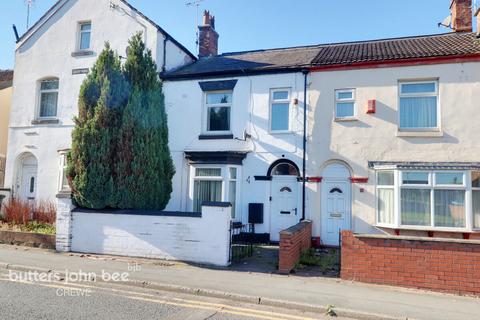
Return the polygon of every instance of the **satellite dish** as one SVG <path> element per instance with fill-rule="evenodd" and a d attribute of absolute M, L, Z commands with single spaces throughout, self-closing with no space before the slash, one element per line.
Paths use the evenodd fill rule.
<path fill-rule="evenodd" d="M 443 26 L 448 28 L 452 28 L 451 27 L 452 18 L 450 14 L 449 16 L 448 16 L 440 23 L 438 23 L 438 27 Z"/>

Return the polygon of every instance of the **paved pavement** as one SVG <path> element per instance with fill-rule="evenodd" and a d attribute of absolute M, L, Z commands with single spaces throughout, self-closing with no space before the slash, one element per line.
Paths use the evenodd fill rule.
<path fill-rule="evenodd" d="M 29 319 L 46 319 L 50 320 L 61 319 L 79 320 L 84 319 L 121 320 L 141 319 L 198 320 L 238 320 L 257 319 L 274 320 L 278 319 L 289 320 L 327 319 L 327 316 L 313 313 L 296 311 L 259 305 L 255 305 L 215 298 L 209 298 L 142 288 L 135 288 L 103 283 L 73 283 L 67 284 L 63 281 L 33 282 L 9 280 L 8 273 L 0 274 L 0 314 L 2 319 L 18 320 Z"/>
<path fill-rule="evenodd" d="M 199 292 L 204 294 L 221 296 L 222 291 L 232 295 L 238 300 L 237 295 L 251 297 L 251 303 L 255 300 L 287 302 L 287 305 L 298 304 L 307 311 L 307 305 L 313 308 L 333 305 L 340 315 L 357 315 L 360 319 L 365 314 L 386 315 L 402 319 L 477 319 L 480 312 L 480 299 L 412 290 L 383 286 L 369 285 L 319 277 L 284 276 L 280 275 L 212 268 L 154 260 L 55 253 L 50 251 L 0 245 L 0 268 L 7 268 L 6 264 L 30 266 L 32 270 L 40 268 L 47 270 L 90 271 L 100 275 L 103 269 L 112 272 L 129 272 L 129 282 L 144 282 L 148 284 L 154 284 L 182 291 Z"/>

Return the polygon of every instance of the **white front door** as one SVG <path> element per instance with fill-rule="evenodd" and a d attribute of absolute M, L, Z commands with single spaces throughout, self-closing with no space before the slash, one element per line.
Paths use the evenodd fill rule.
<path fill-rule="evenodd" d="M 301 213 L 298 207 L 298 182 L 296 176 L 278 177 L 273 176 L 271 186 L 271 191 L 270 240 L 273 241 L 279 241 L 279 232 L 298 223 L 301 217 Z"/>
<path fill-rule="evenodd" d="M 349 230 L 350 228 L 351 213 L 350 192 L 350 183 L 346 181 L 337 182 L 333 181 L 325 181 L 322 187 L 322 204 L 321 241 L 326 245 L 335 246 L 339 246 L 339 236 L 340 230 Z"/>
<path fill-rule="evenodd" d="M 22 180 L 20 192 L 21 194 L 21 198 L 24 200 L 34 200 L 35 198 L 37 183 L 37 166 L 27 165 L 22 167 Z"/>

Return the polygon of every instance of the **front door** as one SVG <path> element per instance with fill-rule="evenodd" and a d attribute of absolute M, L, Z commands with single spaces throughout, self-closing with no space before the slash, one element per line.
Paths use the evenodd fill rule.
<path fill-rule="evenodd" d="M 301 217 L 298 208 L 298 184 L 297 177 L 293 176 L 286 177 L 272 177 L 271 202 L 271 208 L 270 239 L 272 241 L 279 241 L 279 232 L 298 223 Z"/>
<path fill-rule="evenodd" d="M 321 239 L 324 245 L 337 246 L 339 245 L 339 234 L 341 230 L 350 230 L 350 217 L 351 213 L 350 204 L 350 183 L 345 181 L 339 182 L 330 182 L 326 181 L 322 187 L 322 226 Z"/>
<path fill-rule="evenodd" d="M 22 173 L 21 196 L 22 200 L 34 200 L 35 198 L 37 182 L 37 168 L 38 167 L 29 165 L 27 166 L 23 166 Z"/>

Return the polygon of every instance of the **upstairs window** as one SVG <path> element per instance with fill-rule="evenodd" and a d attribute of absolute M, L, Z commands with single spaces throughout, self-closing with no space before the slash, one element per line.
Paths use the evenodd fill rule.
<path fill-rule="evenodd" d="M 215 133 L 230 132 L 231 128 L 230 123 L 232 99 L 232 91 L 228 91 L 224 92 L 210 92 L 206 93 L 206 117 L 207 115 L 206 124 L 206 131 L 211 133 Z"/>
<path fill-rule="evenodd" d="M 290 128 L 290 93 L 288 89 L 276 89 L 271 91 L 270 98 L 270 104 L 271 116 L 270 127 L 271 131 L 288 131 Z"/>
<path fill-rule="evenodd" d="M 355 89 L 342 89 L 340 90 L 335 90 L 335 120 L 352 119 L 355 117 Z"/>
<path fill-rule="evenodd" d="M 40 99 L 39 118 L 53 118 L 57 116 L 58 93 L 59 85 L 59 79 L 49 79 L 40 81 Z"/>
<path fill-rule="evenodd" d="M 80 23 L 79 28 L 79 49 L 82 50 L 86 50 L 90 49 L 91 31 L 91 22 L 83 22 L 85 23 Z"/>
<path fill-rule="evenodd" d="M 399 99 L 400 129 L 409 130 L 433 130 L 438 129 L 438 81 L 419 81 L 417 82 L 401 82 L 399 85 Z"/>

